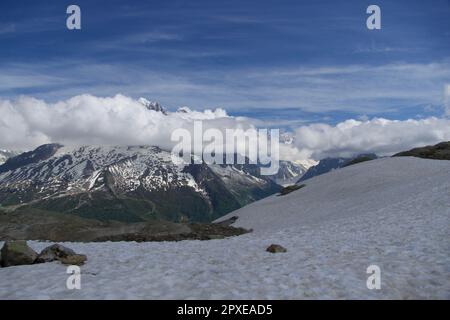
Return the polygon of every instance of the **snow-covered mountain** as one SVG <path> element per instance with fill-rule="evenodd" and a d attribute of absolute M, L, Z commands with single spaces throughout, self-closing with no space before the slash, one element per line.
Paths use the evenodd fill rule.
<path fill-rule="evenodd" d="M 28 205 L 46 210 L 69 213 L 102 220 L 140 221 L 155 218 L 162 218 L 174 221 L 186 220 L 191 221 L 209 221 L 246 204 L 276 192 L 281 188 L 267 177 L 259 175 L 258 167 L 254 165 L 178 165 L 173 163 L 170 153 L 157 147 L 143 146 L 91 146 L 67 147 L 57 144 L 48 144 L 10 159 L 0 166 L 0 204 L 4 206 L 19 205 Z"/>
<path fill-rule="evenodd" d="M 4 163 L 8 159 L 19 154 L 19 152 L 8 150 L 6 150 L 0 149 L 0 165 Z"/>
<path fill-rule="evenodd" d="M 283 160 L 279 162 L 279 169 L 277 175 L 268 176 L 278 184 L 284 186 L 290 185 L 295 183 L 308 169 L 302 164 L 290 161 L 285 161 Z"/>
<path fill-rule="evenodd" d="M 144 106 L 149 110 L 151 110 L 163 113 L 163 114 L 167 115 L 167 112 L 164 107 L 163 108 L 159 102 L 150 101 L 147 99 L 142 97 L 138 99 L 139 103 L 140 103 Z"/>
<path fill-rule="evenodd" d="M 346 158 L 339 157 L 337 158 L 327 158 L 320 160 L 317 164 L 310 167 L 300 178 L 297 182 L 301 182 L 311 178 L 331 171 L 337 169 L 356 163 L 375 159 L 378 157 L 374 154 L 361 154 L 354 157 Z"/>
<path fill-rule="evenodd" d="M 320 162 L 313 159 L 302 159 L 300 160 L 294 160 L 293 162 L 296 164 L 300 165 L 306 169 L 307 170 L 312 167 L 318 164 Z"/>

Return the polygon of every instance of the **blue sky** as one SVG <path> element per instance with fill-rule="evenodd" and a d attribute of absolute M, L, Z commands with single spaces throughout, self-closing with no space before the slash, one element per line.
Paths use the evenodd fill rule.
<path fill-rule="evenodd" d="M 119 93 L 135 98 L 142 96 L 159 101 L 170 110 L 186 105 L 194 109 L 224 107 L 230 114 L 249 116 L 277 125 L 292 126 L 310 122 L 336 123 L 349 118 L 385 117 L 391 119 L 421 118 L 444 115 L 445 106 L 445 88 L 450 82 L 450 2 L 443 0 L 427 1 L 303 1 L 299 0 L 289 1 L 116 1 L 47 1 L 1 0 L 0 8 L 0 99 L 14 99 L 23 94 L 54 102 L 85 93 L 101 96 L 111 96 Z M 82 31 L 66 30 L 66 7 L 71 4 L 80 5 L 82 14 Z M 381 7 L 382 30 L 369 31 L 366 27 L 366 7 L 374 3 Z"/>

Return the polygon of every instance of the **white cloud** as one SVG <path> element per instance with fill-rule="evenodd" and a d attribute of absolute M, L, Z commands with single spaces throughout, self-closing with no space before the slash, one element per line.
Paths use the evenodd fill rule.
<path fill-rule="evenodd" d="M 30 97 L 21 97 L 13 101 L 0 99 L 0 147 L 10 149 L 29 149 L 45 143 L 56 142 L 79 145 L 92 144 L 121 145 L 156 145 L 169 150 L 174 144 L 169 140 L 174 129 L 185 128 L 192 132 L 194 120 L 203 120 L 203 129 L 214 128 L 221 130 L 238 128 L 243 129 L 253 128 L 258 125 L 258 120 L 249 118 L 229 116 L 224 109 L 197 111 L 187 110 L 187 113 L 173 112 L 166 115 L 159 112 L 148 110 L 136 100 L 123 95 L 103 98 L 90 95 L 81 95 L 55 103 L 50 103 Z M 328 156 L 347 156 L 363 152 L 374 152 L 380 155 L 387 155 L 417 146 L 436 143 L 445 140 L 450 140 L 450 119 L 440 119 L 432 117 L 427 119 L 398 121 L 378 118 L 359 120 L 350 119 L 333 126 L 321 123 L 306 125 L 299 125 L 294 131 L 295 138 L 293 145 L 280 145 L 280 159 L 297 160 L 310 158 L 319 159 Z"/>
<path fill-rule="evenodd" d="M 444 88 L 444 99 L 445 111 L 445 115 L 448 117 L 450 117 L 450 84 L 446 84 Z"/>
<path fill-rule="evenodd" d="M 313 158 L 318 159 L 329 156 L 350 156 L 358 153 L 371 152 L 381 155 L 390 155 L 397 152 L 406 150 L 413 147 L 434 144 L 438 142 L 450 140 L 450 120 L 431 117 L 426 119 L 416 120 L 411 119 L 403 121 L 376 118 L 366 121 L 361 121 L 350 119 L 333 126 L 325 124 L 314 124 L 298 128 L 295 132 L 295 146 L 300 150 L 305 152 L 309 151 Z"/>
<path fill-rule="evenodd" d="M 32 148 L 38 145 L 51 142 L 59 142 L 65 144 L 77 144 L 138 145 L 157 145 L 163 148 L 169 148 L 173 145 L 170 139 L 171 133 L 178 128 L 185 128 L 191 131 L 193 120 L 204 120 L 204 128 L 212 127 L 221 129 L 230 128 L 248 128 L 252 126 L 240 118 L 229 117 L 223 109 L 199 111 L 191 111 L 187 113 L 169 113 L 167 116 L 159 112 L 148 110 L 136 100 L 119 94 L 113 97 L 102 98 L 90 95 L 79 95 L 66 100 L 51 104 L 44 101 L 29 97 L 21 97 L 14 101 L 0 100 L 0 146 L 12 149 L 23 149 Z"/>

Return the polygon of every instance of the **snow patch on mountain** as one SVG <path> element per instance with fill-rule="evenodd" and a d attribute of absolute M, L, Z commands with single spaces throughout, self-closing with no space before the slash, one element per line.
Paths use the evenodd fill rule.
<path fill-rule="evenodd" d="M 147 190 L 165 190 L 174 186 L 188 186 L 193 188 L 197 191 L 202 192 L 201 188 L 194 183 L 191 175 L 182 171 L 183 167 L 176 166 L 172 163 L 170 152 L 164 151 L 156 147 L 144 146 L 61 146 L 51 158 L 9 171 L 0 173 L 0 181 L 2 188 L 13 186 L 20 189 L 28 187 L 31 183 L 41 185 L 40 193 L 46 193 L 50 195 L 56 192 L 60 195 L 67 193 L 71 194 L 94 189 L 98 181 L 103 178 L 102 174 L 106 172 L 114 176 L 115 186 L 125 192 L 131 192 L 142 186 Z M 103 181 L 97 186 L 103 187 Z"/>
<path fill-rule="evenodd" d="M 332 171 L 305 181 L 306 186 L 285 196 L 273 195 L 237 210 L 219 219 L 219 221 L 235 216 L 240 217 L 234 225 L 246 228 L 251 228 L 257 232 L 272 232 L 285 229 L 297 224 L 305 226 L 318 225 L 325 222 L 329 223 L 347 218 L 351 219 L 361 216 L 395 214 L 396 209 L 404 207 L 409 209 L 411 203 L 416 203 L 419 198 L 425 203 L 419 207 L 430 206 L 434 212 L 446 215 L 450 213 L 448 203 L 448 193 L 450 186 L 450 161 L 428 160 L 406 157 L 400 160 L 396 158 L 386 158 L 374 160 Z M 425 212 L 415 209 L 414 214 L 427 216 Z M 435 198 L 440 200 L 434 203 Z"/>
<path fill-rule="evenodd" d="M 152 111 L 160 112 L 166 115 L 167 115 L 167 111 L 161 106 L 159 102 L 150 101 L 145 98 L 142 97 L 138 99 L 138 102 L 142 104 L 144 106 L 149 110 L 154 110 Z"/>
<path fill-rule="evenodd" d="M 280 160 L 279 163 L 279 168 L 278 173 L 269 177 L 278 184 L 283 186 L 287 186 L 296 183 L 299 179 L 308 169 L 300 163 L 296 162 Z"/>

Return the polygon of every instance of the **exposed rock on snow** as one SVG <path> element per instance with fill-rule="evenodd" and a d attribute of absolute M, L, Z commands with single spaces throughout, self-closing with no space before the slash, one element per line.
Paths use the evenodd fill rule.
<path fill-rule="evenodd" d="M 223 224 L 176 223 L 162 220 L 154 220 L 138 223 L 104 222 L 82 218 L 67 214 L 56 214 L 29 209 L 20 209 L 13 212 L 0 212 L 0 240 L 19 239 L 44 240 L 58 242 L 74 242 L 131 241 L 159 241 L 204 240 L 221 237 L 221 238 L 239 235 L 249 232 L 241 228 L 236 228 Z M 52 247 L 51 250 L 46 251 L 42 258 L 50 259 L 61 254 Z"/>
<path fill-rule="evenodd" d="M 229 226 L 235 222 L 238 218 L 239 217 L 234 216 L 226 220 L 220 221 L 222 222 L 217 222 L 216 224 L 225 226 Z"/>
<path fill-rule="evenodd" d="M 38 256 L 36 262 L 40 263 L 51 262 L 57 260 L 61 260 L 62 258 L 66 258 L 70 256 L 76 255 L 75 251 L 74 251 L 59 244 L 54 244 L 44 249 Z"/>
<path fill-rule="evenodd" d="M 287 252 L 287 249 L 280 245 L 276 244 L 271 244 L 266 250 L 267 252 L 274 253 L 280 253 Z"/>
<path fill-rule="evenodd" d="M 280 192 L 280 196 L 283 196 L 288 194 L 296 190 L 298 190 L 306 186 L 305 184 L 295 184 L 293 185 L 287 186 L 283 188 Z"/>
<path fill-rule="evenodd" d="M 59 244 L 52 245 L 43 249 L 39 255 L 31 248 L 27 244 L 26 240 L 15 240 L 11 241 L 6 241 L 1 250 L 1 266 L 6 267 L 36 264 L 55 261 L 59 261 L 64 264 L 71 265 L 82 265 L 87 259 L 86 255 L 77 254 L 72 250 Z"/>
<path fill-rule="evenodd" d="M 87 259 L 86 255 L 80 254 L 76 254 L 75 251 L 59 244 L 54 244 L 42 250 L 37 259 L 35 263 L 42 263 L 55 261 L 59 261 L 63 264 L 70 265 L 83 265 Z"/>
<path fill-rule="evenodd" d="M 62 264 L 69 265 L 77 265 L 79 266 L 84 264 L 87 259 L 86 255 L 78 254 L 72 254 L 74 255 L 69 255 L 65 257 L 60 258 L 59 261 L 61 261 Z"/>
<path fill-rule="evenodd" d="M 6 241 L 1 250 L 1 258 L 2 266 L 5 267 L 33 264 L 37 257 L 37 253 L 27 245 L 27 242 L 23 240 L 18 240 L 14 241 Z"/>

